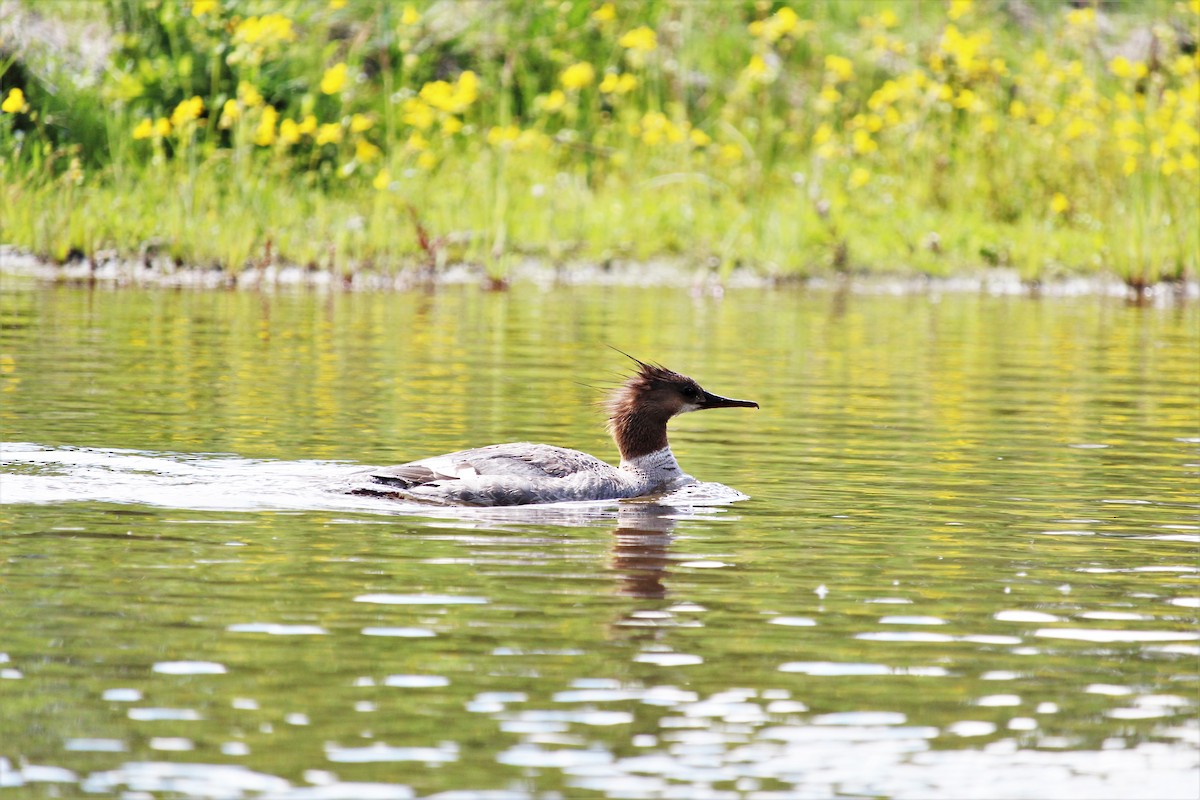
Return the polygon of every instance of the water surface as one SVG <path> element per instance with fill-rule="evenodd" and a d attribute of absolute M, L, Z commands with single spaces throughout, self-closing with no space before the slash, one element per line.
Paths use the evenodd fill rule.
<path fill-rule="evenodd" d="M 0 528 L 0 797 L 413 798 L 1195 797 L 1198 774 L 1197 629 L 1200 314 L 1192 307 L 1145 309 L 1097 298 L 875 297 L 745 289 L 714 299 L 666 289 L 603 288 L 369 295 L 106 291 L 38 287 L 6 279 L 0 293 Z M 672 423 L 672 446 L 687 472 L 750 494 L 746 502 L 611 503 L 455 513 L 327 492 L 328 481 L 354 469 L 500 441 L 538 440 L 614 457 L 596 402 L 627 366 L 605 343 L 693 375 L 710 391 L 758 400 L 763 408 L 691 414 Z"/>

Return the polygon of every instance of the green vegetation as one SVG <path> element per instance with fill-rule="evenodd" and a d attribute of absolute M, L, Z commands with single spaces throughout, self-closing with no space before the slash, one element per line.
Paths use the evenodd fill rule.
<path fill-rule="evenodd" d="M 723 270 L 742 265 L 782 276 L 853 270 L 950 273 L 985 265 L 1011 265 L 1031 280 L 1075 270 L 1116 272 L 1134 287 L 1200 274 L 1200 55 L 1196 53 L 1200 0 L 1108 3 L 1078 8 L 1058 2 L 823 0 L 775 2 L 516 0 L 393 3 L 331 0 L 106 0 L 110 49 L 100 70 L 41 55 L 33 43 L 0 42 L 0 240 L 58 260 L 72 253 L 164 254 L 181 263 L 235 270 L 272 261 L 354 272 L 473 261 L 502 276 L 514 259 L 536 256 L 555 262 L 667 256 Z M 36 5 L 68 27 L 96 10 L 94 3 Z"/>

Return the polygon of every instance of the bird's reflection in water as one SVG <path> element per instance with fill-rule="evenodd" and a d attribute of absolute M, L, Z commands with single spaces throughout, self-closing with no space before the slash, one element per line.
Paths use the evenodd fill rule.
<path fill-rule="evenodd" d="M 616 594 L 628 597 L 658 599 L 666 597 L 668 591 L 664 582 L 670 562 L 668 553 L 672 538 L 671 533 L 677 522 L 669 515 L 676 509 L 656 504 L 628 504 L 621 507 L 618 517 L 618 525 L 614 532 L 610 566 L 619 576 L 620 585 Z"/>

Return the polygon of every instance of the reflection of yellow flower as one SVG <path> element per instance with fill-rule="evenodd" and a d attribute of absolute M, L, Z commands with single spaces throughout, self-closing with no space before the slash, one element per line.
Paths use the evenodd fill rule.
<path fill-rule="evenodd" d="M 320 125 L 316 132 L 316 145 L 321 146 L 328 144 L 338 144 L 342 139 L 343 132 L 340 125 L 336 123 L 326 123 Z"/>
<path fill-rule="evenodd" d="M 620 46 L 631 50 L 647 52 L 655 50 L 657 46 L 657 35 L 655 31 L 645 26 L 641 26 L 626 33 L 617 41 Z"/>
<path fill-rule="evenodd" d="M 13 114 L 26 112 L 29 108 L 22 89 L 14 87 L 10 91 L 3 103 L 0 103 L 0 111 Z"/>
<path fill-rule="evenodd" d="M 869 171 L 862 167 L 856 167 L 850 174 L 847 185 L 852 191 L 866 185 L 870 181 L 871 175 Z"/>
<path fill-rule="evenodd" d="M 321 93 L 328 95 L 332 95 L 341 91 L 345 85 L 347 77 L 347 65 L 343 62 L 339 62 L 325 71 L 319 86 Z"/>
<path fill-rule="evenodd" d="M 560 80 L 566 90 L 578 90 L 591 85 L 595 77 L 595 69 L 589 62 L 579 62 L 569 66 L 561 72 Z"/>

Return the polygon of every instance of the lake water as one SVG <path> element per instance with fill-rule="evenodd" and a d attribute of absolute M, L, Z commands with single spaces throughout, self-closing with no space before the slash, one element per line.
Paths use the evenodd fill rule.
<path fill-rule="evenodd" d="M 662 288 L 463 289 L 391 294 L 187 292 L 45 288 L 6 277 L 0 295 L 0 543 L 0 800 L 52 797 L 201 798 L 684 798 L 1193 798 L 1200 778 L 1198 585 L 1200 529 L 1200 314 L 1194 305 L 1138 309 L 1107 298 L 878 297 L 784 290 L 729 290 L 722 299 Z M 695 376 L 710 391 L 760 401 L 762 408 L 693 413 L 672 423 L 672 445 L 685 471 L 751 495 L 733 504 L 601 504 L 501 511 L 420 510 L 322 488 L 351 470 L 500 441 L 539 440 L 614 458 L 596 400 L 630 365 L 606 343 Z"/>

